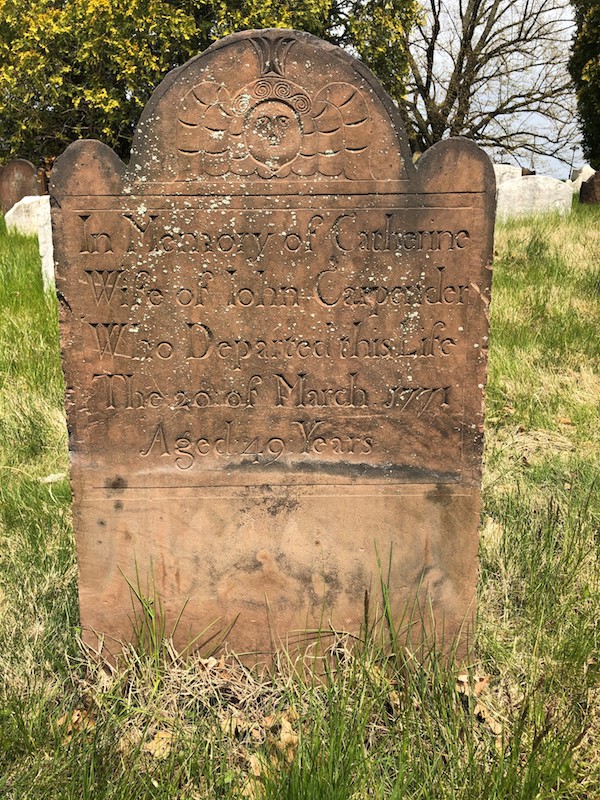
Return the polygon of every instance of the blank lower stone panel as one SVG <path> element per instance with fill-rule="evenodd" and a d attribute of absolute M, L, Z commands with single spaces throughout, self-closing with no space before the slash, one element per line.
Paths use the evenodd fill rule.
<path fill-rule="evenodd" d="M 181 647 L 204 630 L 204 639 L 219 633 L 226 643 L 233 641 L 238 652 L 270 653 L 275 646 L 311 643 L 316 629 L 323 629 L 325 643 L 330 629 L 357 633 L 363 622 L 366 599 L 372 623 L 382 612 L 381 581 L 390 586 L 392 610 L 402 630 L 408 626 L 412 612 L 416 641 L 421 637 L 421 614 L 430 629 L 432 609 L 444 608 L 444 628 L 438 627 L 437 636 L 452 641 L 463 625 L 470 623 L 474 613 L 479 494 L 443 484 L 396 487 L 340 486 L 264 490 L 242 489 L 236 492 L 181 489 L 158 496 L 152 490 L 109 489 L 84 502 L 75 526 L 87 532 L 78 541 L 83 626 L 96 632 L 111 631 L 106 644 L 111 650 L 111 636 L 126 640 L 132 636 L 132 604 L 126 578 L 134 585 L 141 574 L 143 585 L 135 587 L 151 597 L 159 585 L 166 618 L 174 622 L 185 603 L 185 613 L 174 637 Z M 237 620 L 230 636 L 226 631 Z"/>

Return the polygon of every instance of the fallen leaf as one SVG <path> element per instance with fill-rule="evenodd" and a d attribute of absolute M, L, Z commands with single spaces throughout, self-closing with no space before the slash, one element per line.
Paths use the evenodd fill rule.
<path fill-rule="evenodd" d="M 220 715 L 220 722 L 221 730 L 227 735 L 234 737 L 237 735 L 241 735 L 248 731 L 252 726 L 252 723 L 245 718 L 239 711 L 235 710 Z"/>
<path fill-rule="evenodd" d="M 281 722 L 281 726 L 278 740 L 275 741 L 275 745 L 278 751 L 283 755 L 284 755 L 288 763 L 292 762 L 294 758 L 296 748 L 299 742 L 299 737 L 294 731 L 290 722 L 287 718 L 282 717 Z"/>
<path fill-rule="evenodd" d="M 485 706 L 478 702 L 474 709 L 474 714 L 481 722 L 485 722 L 495 736 L 498 736 L 502 734 L 503 728 L 501 724 L 497 721 Z"/>
<path fill-rule="evenodd" d="M 558 423 L 562 425 L 572 426 L 574 424 L 571 419 L 566 417 L 563 417 L 558 419 Z"/>
<path fill-rule="evenodd" d="M 269 715 L 266 717 L 264 717 L 263 722 L 264 727 L 269 730 L 272 730 L 277 727 L 280 723 L 281 717 L 278 715 Z"/>
<path fill-rule="evenodd" d="M 299 741 L 299 737 L 294 731 L 291 724 L 287 718 L 283 717 L 281 723 L 281 727 L 279 740 L 283 748 L 287 749 L 292 747 L 296 747 Z"/>
<path fill-rule="evenodd" d="M 248 761 L 250 769 L 251 774 L 256 777 L 260 777 L 264 773 L 265 769 L 265 763 L 261 757 L 256 754 L 251 754 L 253 755 L 248 756 Z"/>
<path fill-rule="evenodd" d="M 65 728 L 65 741 L 68 742 L 74 734 L 84 732 L 90 732 L 95 726 L 95 720 L 92 714 L 85 709 L 75 709 L 70 716 L 66 714 L 59 718 L 57 722 L 58 727 Z"/>
<path fill-rule="evenodd" d="M 142 749 L 145 751 L 150 753 L 155 759 L 162 760 L 168 757 L 171 751 L 173 735 L 171 731 L 158 731 L 155 735 L 152 740 L 144 744 Z"/>
<path fill-rule="evenodd" d="M 254 777 L 250 777 L 243 787 L 241 792 L 241 796 L 250 800 L 260 800 L 264 797 L 265 791 L 263 784 Z"/>
<path fill-rule="evenodd" d="M 250 732 L 251 737 L 257 742 L 262 742 L 264 739 L 264 731 L 259 727 L 253 726 Z"/>
<path fill-rule="evenodd" d="M 488 675 L 480 675 L 476 674 L 471 677 L 467 674 L 461 674 L 457 676 L 457 684 L 456 688 L 458 692 L 467 696 L 479 696 L 488 685 L 490 678 Z"/>
<path fill-rule="evenodd" d="M 199 664 L 205 668 L 207 672 L 208 671 L 219 665 L 220 662 L 214 657 L 210 657 L 207 659 L 199 658 Z"/>

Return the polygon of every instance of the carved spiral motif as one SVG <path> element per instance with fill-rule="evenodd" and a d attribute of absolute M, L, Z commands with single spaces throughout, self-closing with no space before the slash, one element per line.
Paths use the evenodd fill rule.
<path fill-rule="evenodd" d="M 291 101 L 295 109 L 299 113 L 304 114 L 310 111 L 311 107 L 311 103 L 307 95 L 298 93 L 291 98 Z"/>
<path fill-rule="evenodd" d="M 269 97 L 271 93 L 272 88 L 270 82 L 265 80 L 258 80 L 255 85 L 253 92 L 255 97 L 259 99 L 263 99 Z"/>
<path fill-rule="evenodd" d="M 233 104 L 233 109 L 234 113 L 243 115 L 249 108 L 251 104 L 252 99 L 250 93 L 245 92 L 237 96 Z"/>
<path fill-rule="evenodd" d="M 291 88 L 289 83 L 284 81 L 280 81 L 275 85 L 274 92 L 275 96 L 279 98 L 289 98 L 291 95 Z"/>

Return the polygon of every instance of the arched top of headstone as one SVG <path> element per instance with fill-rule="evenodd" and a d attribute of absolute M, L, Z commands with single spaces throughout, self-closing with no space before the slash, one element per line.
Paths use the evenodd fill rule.
<path fill-rule="evenodd" d="M 24 197 L 42 195 L 46 193 L 46 180 L 43 170 L 38 170 L 29 160 L 22 158 L 17 158 L 0 167 L 0 211 L 5 213 Z"/>
<path fill-rule="evenodd" d="M 165 78 L 148 103 L 137 130 L 130 167 L 149 180 L 156 178 L 187 181 L 224 177 L 230 181 L 252 179 L 322 180 L 343 179 L 351 181 L 404 178 L 408 151 L 397 111 L 375 78 L 360 62 L 333 46 L 309 34 L 289 30 L 273 29 L 230 35 Z"/>
<path fill-rule="evenodd" d="M 482 152 L 464 140 L 455 140 L 439 154 L 434 171 L 428 166 L 432 159 L 426 155 L 414 168 L 398 109 L 375 77 L 362 63 L 339 48 L 301 31 L 270 29 L 232 34 L 166 76 L 147 104 L 135 132 L 130 163 L 126 168 L 108 148 L 89 141 L 69 147 L 53 173 L 54 195 L 122 193 L 139 194 L 172 193 L 196 193 L 202 185 L 214 193 L 253 194 L 258 185 L 272 193 L 311 192 L 306 187 L 335 192 L 399 192 L 415 190 L 458 191 L 484 184 L 484 172 L 492 173 Z M 445 162 L 452 175 L 452 183 L 436 188 L 424 187 L 419 177 L 439 183 Z M 464 174 L 458 162 L 467 154 L 469 163 Z"/>

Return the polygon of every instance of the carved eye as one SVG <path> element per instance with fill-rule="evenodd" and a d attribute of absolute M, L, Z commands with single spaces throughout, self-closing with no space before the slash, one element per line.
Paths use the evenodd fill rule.
<path fill-rule="evenodd" d="M 277 120 L 279 127 L 284 129 L 289 127 L 291 120 L 289 117 L 281 115 L 277 116 Z"/>
<path fill-rule="evenodd" d="M 256 122 L 256 130 L 259 132 L 267 132 L 270 128 L 270 123 L 271 121 L 269 117 L 263 115 L 258 118 Z"/>

